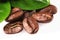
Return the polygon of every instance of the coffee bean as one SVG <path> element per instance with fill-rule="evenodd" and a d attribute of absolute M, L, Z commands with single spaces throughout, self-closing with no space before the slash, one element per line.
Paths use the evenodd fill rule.
<path fill-rule="evenodd" d="M 36 19 L 38 21 L 44 23 L 50 22 L 53 18 L 53 15 L 50 13 L 46 12 L 42 12 L 40 13 L 36 13 L 31 16 Z"/>
<path fill-rule="evenodd" d="M 57 9 L 54 5 L 51 5 L 47 6 L 47 7 L 40 10 L 39 12 L 50 12 L 51 14 L 55 14 L 57 11 Z"/>
<path fill-rule="evenodd" d="M 14 22 L 12 23 L 8 23 L 6 26 L 5 24 L 4 31 L 6 34 L 15 34 L 20 32 L 21 30 L 22 32 L 23 27 L 21 22 Z"/>
<path fill-rule="evenodd" d="M 24 14 L 24 18 L 26 18 L 30 16 L 29 14 L 31 14 L 29 12 L 25 12 Z"/>
<path fill-rule="evenodd" d="M 14 7 L 13 9 L 12 7 L 12 12 L 10 13 L 14 13 L 20 11 L 22 10 L 19 8 Z"/>
<path fill-rule="evenodd" d="M 19 19 L 24 13 L 21 9 L 20 11 L 13 13 L 6 19 L 7 22 L 11 22 L 14 21 L 19 20 Z"/>
<path fill-rule="evenodd" d="M 24 15 L 24 19 L 26 17 L 32 16 L 31 15 L 37 11 L 33 10 L 31 11 L 25 11 Z"/>
<path fill-rule="evenodd" d="M 31 17 L 27 17 L 29 18 L 25 18 L 23 21 L 23 26 L 26 31 L 31 34 L 36 33 L 38 30 L 39 29 L 37 21 L 33 18 Z"/>

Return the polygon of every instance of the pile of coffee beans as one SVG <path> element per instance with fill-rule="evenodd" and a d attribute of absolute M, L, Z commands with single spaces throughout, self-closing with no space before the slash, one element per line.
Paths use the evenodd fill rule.
<path fill-rule="evenodd" d="M 8 23 L 8 24 L 3 27 L 5 28 L 3 28 L 5 33 L 8 34 L 15 34 L 21 32 L 23 29 L 23 27 L 26 31 L 27 32 L 30 34 L 32 34 L 37 33 L 37 32 L 39 29 L 38 21 L 40 23 L 46 23 L 51 22 L 52 18 L 53 20 L 53 15 L 57 12 L 57 8 L 53 5 L 50 5 L 42 9 L 34 10 L 29 10 L 31 11 L 27 10 L 23 10 L 19 8 L 12 8 L 10 15 L 8 16 L 6 20 Z"/>

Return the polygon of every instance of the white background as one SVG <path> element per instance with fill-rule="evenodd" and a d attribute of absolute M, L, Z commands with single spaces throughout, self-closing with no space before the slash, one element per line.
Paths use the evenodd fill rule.
<path fill-rule="evenodd" d="M 5 25 L 7 24 L 3 21 L 4 22 L 0 23 L 0 40 L 60 40 L 60 0 L 51 0 L 51 4 L 55 5 L 57 8 L 57 12 L 54 16 L 54 20 L 53 18 L 52 22 L 44 24 L 41 24 L 40 22 L 39 27 L 40 27 L 38 32 L 35 34 L 29 34 L 24 30 L 21 32 L 17 34 L 15 34 L 9 35 L 4 33 L 3 29 L 4 25 Z"/>

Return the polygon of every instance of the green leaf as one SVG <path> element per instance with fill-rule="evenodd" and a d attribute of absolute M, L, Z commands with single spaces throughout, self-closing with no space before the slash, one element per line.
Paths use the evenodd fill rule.
<path fill-rule="evenodd" d="M 11 3 L 12 6 L 14 7 L 18 7 L 24 10 L 33 10 L 40 9 L 49 5 L 50 4 L 50 0 L 20 0 L 16 1 L 12 0 Z"/>
<path fill-rule="evenodd" d="M 10 12 L 11 7 L 10 9 L 10 3 L 8 2 L 5 3 L 0 3 L 0 22 L 1 22 L 7 18 Z"/>

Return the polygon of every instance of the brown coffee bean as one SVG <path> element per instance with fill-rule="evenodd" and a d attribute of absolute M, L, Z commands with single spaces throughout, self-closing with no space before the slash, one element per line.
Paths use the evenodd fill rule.
<path fill-rule="evenodd" d="M 20 10 L 22 9 L 18 8 L 14 7 L 16 8 L 12 8 L 12 12 L 10 13 L 14 13 L 18 11 L 22 11 Z"/>
<path fill-rule="evenodd" d="M 51 14 L 55 14 L 57 11 L 57 9 L 54 5 L 51 5 L 47 6 L 47 7 L 40 10 L 39 12 L 50 12 Z"/>
<path fill-rule="evenodd" d="M 53 19 L 53 15 L 47 12 L 43 12 L 39 13 L 36 13 L 31 16 L 36 19 L 38 21 L 44 23 L 49 22 Z"/>
<path fill-rule="evenodd" d="M 6 26 L 5 24 L 4 31 L 6 34 L 15 34 L 20 32 L 21 30 L 22 32 L 23 27 L 21 22 L 14 22 L 12 23 L 8 23 Z"/>
<path fill-rule="evenodd" d="M 20 20 L 19 19 L 24 13 L 21 9 L 20 11 L 13 13 L 6 19 L 7 22 L 11 22 L 16 20 Z"/>
<path fill-rule="evenodd" d="M 24 18 L 26 18 L 30 16 L 29 14 L 31 14 L 29 12 L 25 12 L 24 14 Z"/>
<path fill-rule="evenodd" d="M 33 18 L 31 17 L 27 17 L 29 18 L 25 18 L 23 21 L 23 26 L 26 31 L 31 34 L 36 33 L 38 30 L 39 29 L 37 21 Z"/>
<path fill-rule="evenodd" d="M 31 11 L 25 11 L 24 15 L 24 19 L 25 18 L 30 16 L 37 11 L 33 10 Z"/>

